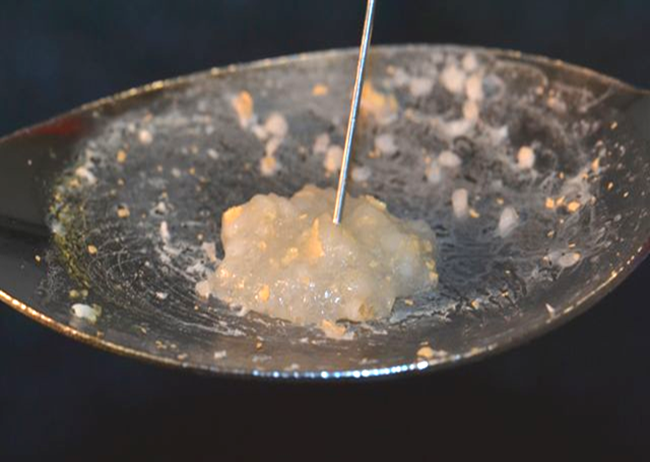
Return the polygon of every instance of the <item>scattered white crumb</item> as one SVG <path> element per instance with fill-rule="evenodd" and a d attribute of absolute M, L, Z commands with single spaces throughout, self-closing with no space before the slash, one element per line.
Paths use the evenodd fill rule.
<path fill-rule="evenodd" d="M 462 92 L 464 88 L 466 78 L 466 74 L 460 69 L 459 69 L 455 63 L 451 63 L 453 64 L 449 64 L 445 67 L 440 75 L 440 80 L 443 86 L 451 93 L 458 94 Z"/>
<path fill-rule="evenodd" d="M 164 243 L 168 243 L 169 242 L 171 237 L 169 232 L 168 225 L 166 221 L 162 221 L 160 225 L 160 229 L 159 233 L 161 238 Z"/>
<path fill-rule="evenodd" d="M 166 204 L 167 203 L 160 201 L 154 208 L 154 212 L 161 214 L 166 214 L 168 210 Z"/>
<path fill-rule="evenodd" d="M 465 218 L 468 214 L 468 192 L 465 188 L 460 188 L 453 191 L 452 196 L 452 204 L 454 215 L 458 218 Z"/>
<path fill-rule="evenodd" d="M 84 319 L 92 323 L 96 323 L 97 319 L 101 314 L 101 308 L 97 305 L 90 306 L 85 304 L 78 303 L 71 305 L 72 312 L 76 317 Z"/>
<path fill-rule="evenodd" d="M 289 128 L 288 123 L 283 115 L 278 112 L 274 112 L 269 116 L 264 125 L 265 130 L 272 135 L 277 137 L 282 138 L 288 133 Z"/>
<path fill-rule="evenodd" d="M 464 118 L 469 120 L 476 121 L 479 117 L 479 106 L 475 101 L 467 100 L 463 105 L 463 114 Z"/>
<path fill-rule="evenodd" d="M 483 77 L 479 74 L 474 74 L 468 78 L 465 84 L 465 90 L 467 98 L 472 101 L 480 101 L 484 98 L 483 87 Z"/>
<path fill-rule="evenodd" d="M 461 136 L 465 135 L 474 125 L 475 121 L 466 119 L 462 119 L 454 120 L 448 122 L 444 122 L 438 121 L 439 127 L 443 135 L 450 139 L 454 139 Z"/>
<path fill-rule="evenodd" d="M 439 164 L 443 167 L 450 168 L 458 168 L 462 164 L 462 160 L 458 155 L 453 152 L 449 150 L 445 150 L 439 155 L 438 160 Z"/>
<path fill-rule="evenodd" d="M 519 220 L 519 216 L 515 209 L 511 206 L 506 206 L 502 212 L 499 219 L 498 230 L 498 234 L 503 238 L 507 236 L 515 229 L 518 224 Z"/>
<path fill-rule="evenodd" d="M 75 171 L 75 175 L 80 178 L 81 178 L 91 185 L 96 183 L 98 181 L 97 180 L 95 176 L 88 168 L 84 166 L 79 166 Z"/>
<path fill-rule="evenodd" d="M 153 136 L 151 132 L 145 129 L 143 129 L 138 132 L 138 139 L 140 143 L 144 145 L 148 145 L 152 143 L 153 141 Z"/>
<path fill-rule="evenodd" d="M 547 256 L 548 260 L 552 263 L 559 266 L 563 268 L 567 268 L 573 266 L 579 262 L 581 258 L 581 254 L 579 252 L 571 251 L 568 252 L 560 250 L 556 250 L 551 252 Z"/>
<path fill-rule="evenodd" d="M 214 242 L 206 242 L 202 243 L 201 248 L 205 254 L 211 262 L 215 262 L 218 260 L 216 254 L 216 246 Z"/>
<path fill-rule="evenodd" d="M 280 162 L 276 158 L 271 155 L 267 155 L 260 159 L 259 167 L 261 175 L 267 177 L 275 175 L 276 172 L 280 170 L 281 166 Z"/>
<path fill-rule="evenodd" d="M 581 257 L 580 253 L 576 252 L 572 252 L 564 255 L 558 259 L 558 264 L 563 267 L 570 267 L 578 263 Z"/>
<path fill-rule="evenodd" d="M 475 55 L 475 54 L 470 52 L 465 55 L 462 60 L 461 64 L 463 69 L 467 72 L 471 72 L 475 70 L 478 66 L 478 61 Z"/>
<path fill-rule="evenodd" d="M 393 81 L 396 86 L 401 87 L 408 85 L 411 79 L 411 78 L 407 72 L 402 68 L 397 68 L 393 76 Z"/>
<path fill-rule="evenodd" d="M 314 154 L 326 154 L 330 144 L 330 137 L 326 132 L 317 136 L 313 146 L 313 150 Z"/>
<path fill-rule="evenodd" d="M 163 300 L 167 299 L 168 298 L 168 294 L 164 292 L 156 292 L 155 294 L 158 299 Z"/>
<path fill-rule="evenodd" d="M 179 178 L 180 177 L 182 173 L 181 170 L 175 167 L 174 166 L 171 170 L 171 173 L 175 178 Z"/>
<path fill-rule="evenodd" d="M 214 359 L 216 360 L 220 360 L 226 358 L 227 354 L 227 351 L 225 350 L 222 350 L 214 352 Z"/>
<path fill-rule="evenodd" d="M 206 152 L 208 156 L 209 157 L 213 160 L 217 160 L 219 157 L 219 153 L 215 150 L 211 148 L 206 151 Z"/>
<path fill-rule="evenodd" d="M 331 173 L 336 172 L 340 170 L 343 154 L 343 148 L 337 145 L 333 145 L 328 148 L 323 164 L 323 165 L 327 171 Z"/>
<path fill-rule="evenodd" d="M 436 184 L 440 182 L 442 178 L 442 172 L 439 163 L 435 161 L 427 166 L 426 171 L 426 175 L 427 181 L 433 184 Z"/>
<path fill-rule="evenodd" d="M 553 316 L 556 314 L 556 309 L 551 306 L 550 304 L 546 303 L 545 307 L 550 315 Z"/>
<path fill-rule="evenodd" d="M 517 159 L 518 165 L 520 169 L 530 169 L 534 166 L 535 160 L 535 154 L 532 148 L 528 146 L 522 146 L 519 150 L 517 155 Z"/>
<path fill-rule="evenodd" d="M 282 144 L 283 140 L 282 138 L 275 137 L 271 137 L 267 142 L 265 146 L 265 155 L 268 156 L 273 156 L 280 146 Z"/>
<path fill-rule="evenodd" d="M 204 281 L 199 282 L 195 285 L 195 289 L 199 297 L 206 299 L 208 298 L 211 292 L 210 288 L 210 284 L 208 280 L 204 280 Z"/>
<path fill-rule="evenodd" d="M 351 177 L 354 182 L 363 182 L 368 181 L 371 175 L 371 169 L 365 166 L 353 166 L 351 173 Z"/>
<path fill-rule="evenodd" d="M 397 147 L 393 135 L 389 134 L 381 134 L 376 136 L 374 142 L 374 146 L 381 154 L 385 155 L 390 156 L 394 155 L 397 151 Z"/>
<path fill-rule="evenodd" d="M 416 78 L 412 78 L 409 83 L 409 90 L 412 96 L 417 97 L 422 97 L 430 94 L 432 90 L 435 82 L 431 79 L 423 77 L 418 77 Z"/>
<path fill-rule="evenodd" d="M 257 125 L 258 124 L 254 125 L 250 128 L 251 131 L 256 137 L 257 138 L 262 141 L 268 138 L 269 135 L 267 131 L 264 127 L 265 126 Z"/>

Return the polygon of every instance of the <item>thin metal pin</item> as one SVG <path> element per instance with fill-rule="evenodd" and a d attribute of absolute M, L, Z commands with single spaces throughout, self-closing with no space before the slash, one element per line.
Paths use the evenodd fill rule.
<path fill-rule="evenodd" d="M 364 78 L 366 59 L 371 39 L 373 26 L 375 5 L 375 0 L 368 0 L 360 50 L 356 73 L 356 78 L 351 102 L 351 106 L 340 173 L 333 219 L 334 224 L 338 225 L 342 217 L 345 197 L 345 193 L 349 164 L 353 142 L 360 102 Z"/>

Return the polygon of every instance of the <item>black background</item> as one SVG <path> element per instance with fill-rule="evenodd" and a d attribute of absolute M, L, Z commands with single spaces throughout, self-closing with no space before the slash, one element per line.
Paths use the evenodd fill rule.
<path fill-rule="evenodd" d="M 524 460 L 650 460 L 650 363 L 648 359 L 650 318 L 647 284 L 650 276 L 650 262 L 646 262 L 626 282 L 588 313 L 531 344 L 472 365 L 436 374 L 356 384 L 284 384 L 203 377 L 142 364 L 85 347 L 50 331 L 8 309 L 0 307 L 0 460 L 204 460 L 379 459 L 383 456 L 405 460 L 463 460 L 464 456 Z M 229 63 L 304 51 L 357 45 L 365 2 L 358 0 L 215 0 L 211 1 L 1 0 L 0 5 L 0 135 L 97 98 L 150 81 Z M 429 42 L 475 44 L 516 49 L 547 55 L 594 68 L 640 86 L 650 86 L 650 3 L 646 0 L 588 1 L 456 1 L 378 0 L 375 43 Z"/>

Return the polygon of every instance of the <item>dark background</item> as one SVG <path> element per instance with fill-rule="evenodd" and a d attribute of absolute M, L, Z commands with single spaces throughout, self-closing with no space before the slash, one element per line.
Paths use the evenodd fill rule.
<path fill-rule="evenodd" d="M 586 315 L 528 345 L 472 365 L 440 373 L 361 384 L 283 384 L 204 377 L 158 368 L 91 349 L 54 333 L 3 306 L 0 310 L 0 461 L 34 460 L 245 460 L 278 459 L 373 460 L 383 456 L 405 460 L 461 460 L 466 456 L 526 460 L 650 460 L 650 370 L 649 351 L 650 305 L 647 288 L 650 266 L 649 261 Z M 210 1 L 0 0 L 0 135 L 100 97 L 154 80 L 239 61 L 358 44 L 364 5 L 362 0 L 216 0 Z M 519 49 L 585 65 L 640 86 L 650 86 L 650 3 L 646 0 L 588 1 L 460 1 L 378 0 L 375 43 L 430 42 L 473 44 Z"/>

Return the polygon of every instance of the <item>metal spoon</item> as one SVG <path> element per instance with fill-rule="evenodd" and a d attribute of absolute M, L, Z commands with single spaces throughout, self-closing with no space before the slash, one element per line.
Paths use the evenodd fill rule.
<path fill-rule="evenodd" d="M 387 202 L 389 209 L 399 217 L 427 220 L 439 236 L 439 290 L 396 302 L 392 319 L 351 326 L 352 340 L 331 340 L 318 331 L 251 314 L 241 317 L 219 302 L 200 300 L 193 291 L 203 266 L 213 265 L 200 243 L 214 241 L 220 257 L 219 220 L 222 211 L 259 193 L 291 194 L 308 182 L 334 186 L 333 178 L 325 176 L 322 154 L 311 152 L 315 138 L 327 133 L 333 145 L 344 140 L 351 81 L 358 57 L 355 49 L 309 54 L 220 69 L 149 85 L 83 107 L 0 140 L 0 297 L 7 305 L 60 332 L 109 351 L 172 366 L 216 373 L 291 378 L 358 378 L 445 367 L 513 347 L 583 312 L 616 286 L 648 254 L 650 174 L 650 94 L 608 77 L 560 62 L 507 51 L 426 46 L 373 47 L 367 81 L 387 111 L 364 121 L 355 145 L 355 164 L 372 174 L 349 184 L 351 194 L 372 194 Z M 250 132 L 241 128 L 230 99 L 244 90 L 252 96 L 260 122 L 276 110 L 288 120 L 289 132 L 276 155 L 282 167 L 274 177 L 262 176 L 257 167 L 264 145 Z M 483 92 L 478 119 L 462 123 L 464 93 L 453 93 L 455 72 L 466 80 L 478 74 Z M 466 188 L 473 213 L 457 218 L 449 201 L 456 188 Z M 517 152 L 525 144 L 537 155 L 532 171 L 517 165 Z M 499 231 L 500 217 L 511 206 L 518 219 L 506 234 Z M 439 152 L 451 149 L 463 164 L 454 168 Z"/>

